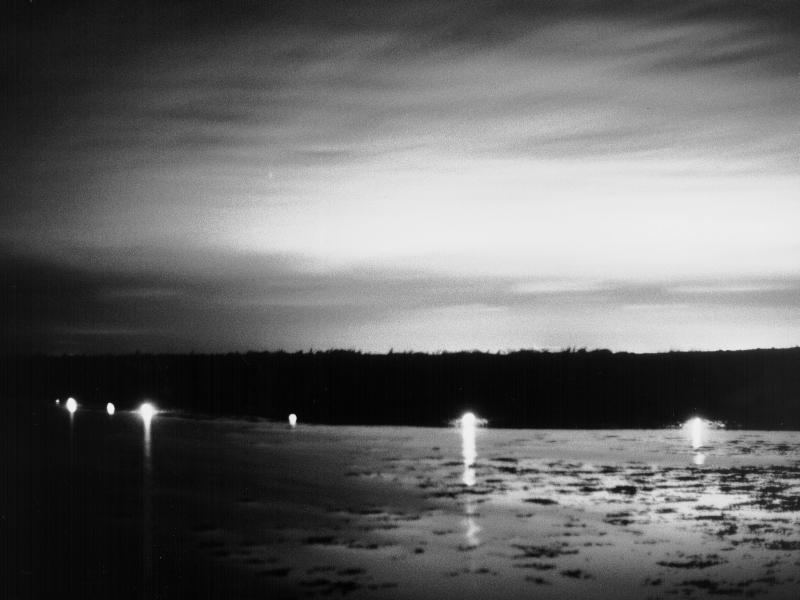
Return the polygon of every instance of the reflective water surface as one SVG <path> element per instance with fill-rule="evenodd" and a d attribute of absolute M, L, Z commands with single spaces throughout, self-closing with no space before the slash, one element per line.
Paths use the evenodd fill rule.
<path fill-rule="evenodd" d="M 33 579 L 47 573 L 62 588 L 97 597 L 111 593 L 128 597 L 269 597 L 446 598 L 521 597 L 531 595 L 548 598 L 745 597 L 796 598 L 800 586 L 800 434 L 704 429 L 700 444 L 682 428 L 647 431 L 570 431 L 498 430 L 461 420 L 460 427 L 427 428 L 302 426 L 292 429 L 281 423 L 205 420 L 118 412 L 114 419 L 83 409 L 74 414 L 74 455 L 54 452 L 51 463 L 41 462 L 41 503 L 59 502 L 58 490 L 73 491 L 75 516 L 68 523 L 55 514 L 37 521 L 44 550 L 25 568 Z M 61 430 L 67 445 L 71 419 L 53 406 L 51 444 L 56 448 Z M 81 576 L 58 575 L 52 566 L 56 556 Z"/>

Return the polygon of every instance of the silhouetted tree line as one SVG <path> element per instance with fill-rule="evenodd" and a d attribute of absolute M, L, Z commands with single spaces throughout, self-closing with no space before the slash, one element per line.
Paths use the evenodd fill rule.
<path fill-rule="evenodd" d="M 800 349 L 637 354 L 576 350 L 558 352 L 522 351 L 503 354 L 468 352 L 434 354 L 414 353 L 365 354 L 353 351 L 335 351 L 294 353 L 276 352 L 213 355 L 199 354 L 173 355 L 33 356 L 0 358 L 0 368 L 5 398 L 37 403 L 74 396 L 84 405 L 101 407 L 111 400 L 120 409 L 136 407 L 145 397 L 154 400 L 159 407 L 208 414 L 249 415 L 283 420 L 292 411 L 305 423 L 443 425 L 469 408 L 497 427 L 566 427 L 570 428 L 661 427 L 697 414 L 727 422 L 729 426 L 756 429 L 800 429 Z"/>

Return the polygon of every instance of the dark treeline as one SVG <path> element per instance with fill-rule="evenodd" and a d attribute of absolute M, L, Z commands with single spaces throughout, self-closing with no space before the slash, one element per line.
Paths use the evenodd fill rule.
<path fill-rule="evenodd" d="M 191 411 L 206 414 L 249 415 L 283 420 L 290 411 L 298 414 L 301 422 L 375 424 L 442 425 L 468 409 L 487 419 L 493 427 L 662 427 L 682 420 L 695 413 L 737 427 L 758 429 L 800 429 L 800 348 L 725 352 L 676 352 L 657 354 L 612 353 L 608 351 L 520 352 L 497 354 L 474 352 L 434 354 L 412 353 L 366 354 L 350 351 L 293 353 L 275 352 L 215 355 L 191 354 L 186 355 L 38 356 L 0 358 L 0 368 L 5 398 L 38 403 L 74 395 L 82 405 L 102 407 L 109 400 L 122 409 L 133 407 L 147 397 L 161 408 Z"/>

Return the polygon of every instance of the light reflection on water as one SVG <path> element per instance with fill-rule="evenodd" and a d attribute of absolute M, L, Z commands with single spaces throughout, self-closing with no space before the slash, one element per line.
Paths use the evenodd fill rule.
<path fill-rule="evenodd" d="M 695 450 L 703 446 L 707 433 L 707 426 L 705 421 L 698 417 L 694 417 L 686 422 L 684 426 L 693 449 Z"/>
<path fill-rule="evenodd" d="M 464 506 L 465 518 L 463 522 L 465 528 L 464 535 L 466 547 L 471 548 L 479 546 L 481 542 L 479 535 L 482 529 L 477 523 L 475 519 L 476 512 L 475 509 L 475 505 L 468 500 Z"/>
<path fill-rule="evenodd" d="M 576 566 L 568 561 L 576 560 L 598 579 L 604 577 L 605 556 L 630 560 L 629 549 L 642 540 L 659 542 L 652 546 L 653 557 L 636 556 L 660 574 L 658 563 L 684 560 L 676 552 L 728 556 L 721 550 L 735 543 L 761 557 L 767 544 L 793 543 L 791 525 L 775 525 L 766 519 L 787 516 L 771 506 L 788 505 L 796 471 L 762 470 L 761 464 L 793 463 L 800 438 L 794 434 L 716 432 L 712 445 L 690 453 L 691 444 L 679 429 L 656 431 L 516 431 L 494 429 L 481 431 L 480 478 L 477 482 L 477 419 L 462 419 L 458 441 L 449 430 L 449 451 L 437 449 L 443 432 L 409 429 L 399 436 L 391 429 L 308 427 L 308 439 L 317 442 L 321 462 L 329 459 L 332 438 L 340 446 L 351 449 L 364 478 L 382 472 L 387 480 L 402 477 L 414 491 L 424 489 L 445 509 L 428 514 L 419 509 L 420 521 L 397 521 L 399 545 L 409 532 L 448 530 L 442 537 L 430 537 L 429 557 L 437 546 L 445 561 L 454 549 L 475 551 L 453 553 L 452 564 L 478 571 L 488 556 L 512 556 L 519 553 L 508 540 L 518 537 L 525 543 L 549 549 L 561 543 L 579 552 L 574 560 L 568 552 L 552 560 L 561 570 Z M 153 417 L 142 418 L 143 512 L 143 597 L 149 597 L 162 579 L 161 561 L 153 557 L 154 486 Z M 166 460 L 174 432 L 160 429 L 159 458 Z M 281 435 L 274 438 L 275 452 L 291 452 L 290 447 L 279 444 L 287 425 L 280 423 Z M 236 424 L 222 423 L 247 441 L 251 430 Z M 374 455 L 362 452 L 366 435 L 382 450 Z M 499 567 L 500 577 L 515 576 L 522 569 Z M 358 510 L 357 498 L 346 494 L 343 505 Z M 751 542 L 749 526 L 757 527 L 763 542 Z M 80 435 L 84 435 L 84 425 L 91 415 L 82 411 Z M 712 466 L 693 470 L 690 465 L 704 464 L 707 454 Z M 321 477 L 317 470 L 307 469 L 309 480 Z M 259 427 L 251 428 L 260 441 L 265 437 Z M 777 489 L 770 497 L 762 491 L 768 488 Z M 294 470 L 298 463 L 282 462 Z M 380 535 L 392 536 L 394 530 L 386 530 Z M 156 522 L 165 522 L 160 511 Z"/>
<path fill-rule="evenodd" d="M 462 416 L 459 422 L 462 440 L 462 455 L 464 466 L 462 478 L 462 483 L 468 487 L 474 486 L 476 482 L 475 463 L 477 458 L 476 437 L 476 428 L 482 422 L 469 412 Z M 465 517 L 463 521 L 465 544 L 467 548 L 473 548 L 480 545 L 479 534 L 482 528 L 475 522 L 475 505 L 468 500 L 464 506 Z"/>
<path fill-rule="evenodd" d="M 693 458 L 693 463 L 698 466 L 705 463 L 706 455 L 699 450 L 709 445 L 712 436 L 712 432 L 725 429 L 725 424 L 721 422 L 709 420 L 698 416 L 694 416 L 681 425 L 683 433 L 689 442 L 694 453 Z"/>
<path fill-rule="evenodd" d="M 476 446 L 476 421 L 475 416 L 471 413 L 466 413 L 461 420 L 462 454 L 464 465 L 464 470 L 462 478 L 464 485 L 470 487 L 475 485 L 475 471 L 474 466 L 477 455 Z"/>
<path fill-rule="evenodd" d="M 142 492 L 143 512 L 142 525 L 143 529 L 142 536 L 143 543 L 142 582 L 142 598 L 150 598 L 153 580 L 152 533 L 152 448 L 151 430 L 152 421 L 156 411 L 150 403 L 144 403 L 139 410 L 143 425 L 143 479 Z"/>

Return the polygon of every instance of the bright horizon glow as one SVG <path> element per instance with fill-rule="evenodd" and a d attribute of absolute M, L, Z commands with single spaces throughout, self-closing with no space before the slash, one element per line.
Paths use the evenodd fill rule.
<path fill-rule="evenodd" d="M 437 169 L 420 182 L 415 174 L 356 173 L 337 191 L 342 197 L 327 201 L 339 208 L 330 213 L 328 203 L 283 216 L 282 226 L 260 214 L 224 229 L 218 244 L 235 250 L 298 255 L 342 269 L 388 264 L 435 273 L 480 276 L 546 277 L 555 276 L 583 281 L 601 274 L 605 278 L 685 279 L 797 271 L 797 264 L 787 252 L 795 244 L 793 222 L 785 217 L 796 210 L 797 177 L 685 174 L 698 167 L 690 162 L 610 160 L 601 164 L 571 161 L 441 158 Z M 548 262 L 530 261 L 531 256 L 546 256 Z M 763 199 L 768 188 L 771 202 L 765 206 Z M 376 189 L 388 191 L 376 200 Z M 409 244 L 408 231 L 414 231 L 413 244 Z"/>
<path fill-rule="evenodd" d="M 109 402 L 106 406 L 106 410 L 108 415 L 111 416 L 115 414 L 115 406 L 113 403 Z"/>
<path fill-rule="evenodd" d="M 76 400 L 71 397 L 67 399 L 66 404 L 66 409 L 71 413 L 69 414 L 74 414 L 77 410 L 78 406 Z"/>
<path fill-rule="evenodd" d="M 288 417 L 288 422 L 291 427 L 295 427 L 297 423 L 297 415 L 293 413 L 291 413 Z"/>

